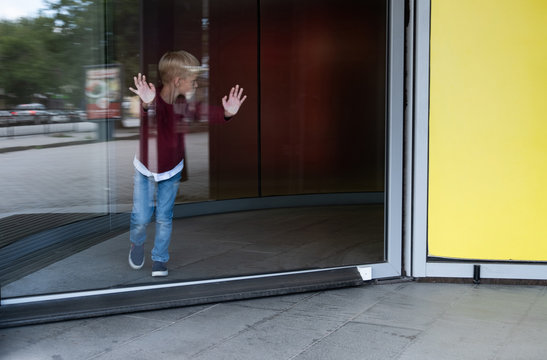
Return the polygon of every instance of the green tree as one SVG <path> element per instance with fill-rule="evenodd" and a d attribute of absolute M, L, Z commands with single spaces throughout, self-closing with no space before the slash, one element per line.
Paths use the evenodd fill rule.
<path fill-rule="evenodd" d="M 139 52 L 140 41 L 139 4 L 132 0 L 53 0 L 46 3 L 46 7 L 37 18 L 25 18 L 14 21 L 0 21 L 0 86 L 8 96 L 9 105 L 42 99 L 42 96 L 65 98 L 69 102 L 79 107 L 83 105 L 84 97 L 84 70 L 86 66 L 110 63 L 120 63 L 124 66 L 126 88 L 131 83 L 133 74 L 137 73 L 140 67 Z"/>
<path fill-rule="evenodd" d="M 56 87 L 56 80 L 49 66 L 52 56 L 45 45 L 51 41 L 52 29 L 52 20 L 45 18 L 37 18 L 35 19 L 23 19 L 18 22 L 4 21 L 0 23 L 0 31 L 2 35 L 0 39 L 0 86 L 5 92 L 19 101 L 30 101 L 40 95 L 52 90 Z"/>

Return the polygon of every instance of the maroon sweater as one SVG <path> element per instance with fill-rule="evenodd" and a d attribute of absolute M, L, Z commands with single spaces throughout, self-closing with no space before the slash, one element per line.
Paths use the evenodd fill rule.
<path fill-rule="evenodd" d="M 139 150 L 136 157 L 150 172 L 158 174 L 164 173 L 173 170 L 185 157 L 184 129 L 185 129 L 183 117 L 186 104 L 184 97 L 179 97 L 174 104 L 168 104 L 161 98 L 160 93 L 161 89 L 157 89 L 156 97 L 154 101 L 147 110 L 141 109 L 140 135 Z M 224 118 L 223 109 L 218 107 L 211 107 L 209 110 L 209 123 L 223 122 L 230 119 Z"/>

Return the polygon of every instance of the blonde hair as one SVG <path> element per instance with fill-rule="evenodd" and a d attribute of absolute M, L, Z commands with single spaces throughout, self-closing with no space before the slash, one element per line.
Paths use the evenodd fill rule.
<path fill-rule="evenodd" d="M 165 84 L 169 82 L 176 77 L 180 77 L 184 79 L 190 76 L 199 74 L 202 69 L 199 60 L 193 55 L 185 51 L 181 50 L 179 51 L 171 51 L 164 54 L 159 61 L 158 68 L 161 81 Z"/>

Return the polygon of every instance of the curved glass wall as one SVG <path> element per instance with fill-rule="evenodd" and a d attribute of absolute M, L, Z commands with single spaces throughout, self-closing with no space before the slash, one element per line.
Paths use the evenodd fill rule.
<path fill-rule="evenodd" d="M 211 1 L 207 0 L 77 1 L 50 1 L 20 18 L 0 11 L 0 57 L 0 157 L 3 165 L 0 212 L 0 282 L 3 298 L 168 281 L 181 281 L 385 262 L 385 217 L 388 21 L 387 1 L 265 0 Z M 145 74 L 149 82 L 160 85 L 157 63 L 165 51 L 187 50 L 202 63 L 197 90 L 186 93 L 182 100 L 182 123 L 178 129 L 185 137 L 184 171 L 177 192 L 167 278 L 152 278 L 150 255 L 154 240 L 154 222 L 148 226 L 144 268 L 136 272 L 128 264 L 130 215 L 133 201 L 134 160 L 141 134 L 140 100 L 129 89 L 137 72 Z M 228 121 L 215 121 L 223 111 L 221 100 L 237 83 L 248 97 L 237 115 Z"/>

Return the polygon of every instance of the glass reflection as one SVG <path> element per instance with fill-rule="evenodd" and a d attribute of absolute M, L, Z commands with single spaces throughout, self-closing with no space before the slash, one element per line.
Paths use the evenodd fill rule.
<path fill-rule="evenodd" d="M 157 62 L 166 52 L 184 49 L 195 56 L 200 71 L 177 86 L 173 107 L 178 123 L 171 133 L 185 140 L 158 160 L 157 144 L 150 145 L 145 151 L 157 164 L 176 153 L 166 171 L 176 169 L 170 191 L 176 205 L 233 199 L 266 197 L 305 194 L 357 193 L 363 204 L 304 207 L 262 210 L 175 219 L 169 227 L 169 280 L 186 280 L 379 262 L 384 261 L 384 203 L 367 198 L 381 199 L 384 188 L 386 15 L 386 1 L 260 1 L 260 19 L 256 0 L 216 2 L 205 0 L 135 1 L 50 1 L 36 17 L 0 21 L 0 54 L 11 60 L 0 63 L 0 159 L 7 170 L 0 174 L 3 201 L 0 205 L 0 283 L 3 297 L 149 283 L 154 259 L 166 263 L 165 249 L 158 249 L 159 257 L 149 256 L 163 229 L 143 225 L 163 221 L 161 214 L 172 210 L 158 211 L 157 187 L 162 181 L 149 179 L 164 172 L 143 159 L 143 130 L 158 141 L 162 135 L 157 122 L 143 115 L 141 95 L 129 90 L 139 73 L 146 75 L 146 83 L 161 89 L 167 86 Z M 221 100 L 238 83 L 250 97 L 233 120 L 225 122 Z M 145 244 L 143 271 L 134 271 L 127 262 L 130 243 Z M 182 150 L 184 160 L 181 173 L 177 167 Z M 142 260 L 135 258 L 132 264 L 138 268 Z M 132 211 L 136 225 L 130 230 Z"/>
<path fill-rule="evenodd" d="M 105 165 L 110 153 L 107 143 L 98 142 L 99 124 L 89 119 L 85 108 L 84 67 L 104 64 L 106 47 L 99 44 L 104 37 L 103 7 L 96 2 L 79 2 L 52 2 L 39 11 L 31 11 L 32 16 L 18 18 L 4 12 L 6 8 L 0 9 L 0 119 L 0 157 L 5 170 L 0 176 L 2 182 L 0 212 L 0 283 L 3 289 L 9 284 L 76 251 L 73 243 L 69 245 L 70 251 L 59 251 L 61 244 L 59 234 L 39 235 L 44 231 L 63 228 L 73 223 L 104 216 L 109 213 L 110 185 L 108 169 Z M 32 293 L 33 289 L 22 289 L 23 293 Z"/>

